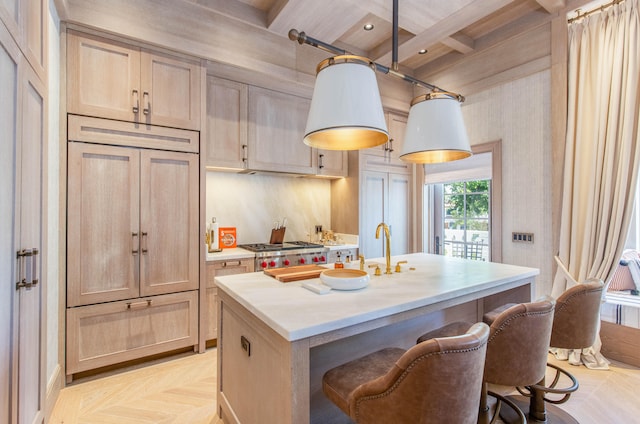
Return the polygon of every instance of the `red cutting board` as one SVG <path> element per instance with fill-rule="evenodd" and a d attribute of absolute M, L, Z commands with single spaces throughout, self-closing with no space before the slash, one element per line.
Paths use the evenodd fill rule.
<path fill-rule="evenodd" d="M 311 265 L 304 265 L 266 270 L 264 272 L 265 274 L 270 276 L 281 282 L 289 282 L 315 278 L 319 277 L 320 273 L 328 268 L 313 264 Z"/>

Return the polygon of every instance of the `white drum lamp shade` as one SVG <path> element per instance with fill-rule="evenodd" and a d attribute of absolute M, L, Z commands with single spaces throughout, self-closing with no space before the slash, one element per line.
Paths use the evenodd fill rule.
<path fill-rule="evenodd" d="M 460 102 L 455 94 L 444 92 L 436 92 L 416 97 L 412 102 L 410 110 L 400 159 L 407 162 L 421 164 L 447 162 L 466 158 L 472 155 L 463 119 Z"/>
<path fill-rule="evenodd" d="M 329 150 L 358 150 L 378 146 L 387 142 L 389 138 L 375 73 L 371 66 L 371 61 L 363 57 L 348 55 L 342 55 L 326 59 L 318 65 L 317 76 L 305 132 L 304 143 L 315 148 Z"/>

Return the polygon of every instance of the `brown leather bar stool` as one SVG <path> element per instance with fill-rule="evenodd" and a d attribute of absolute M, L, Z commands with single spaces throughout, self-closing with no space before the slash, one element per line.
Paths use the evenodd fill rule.
<path fill-rule="evenodd" d="M 429 340 L 405 350 L 397 348 L 389 348 L 378 351 L 327 371 L 323 378 L 323 391 L 328 398 L 357 423 L 423 424 L 448 422 L 460 424 L 475 423 L 482 381 L 482 374 L 489 330 L 485 323 L 476 323 L 461 336 Z"/>
<path fill-rule="evenodd" d="M 555 311 L 550 342 L 551 347 L 570 349 L 583 349 L 592 346 L 595 341 L 599 326 L 600 314 L 600 309 L 604 287 L 603 281 L 596 279 L 591 279 L 577 285 L 565 291 L 556 301 Z M 557 423 L 579 423 L 570 414 L 555 405 L 564 403 L 569 399 L 570 395 L 578 389 L 578 383 L 574 376 L 565 370 L 554 365 L 548 363 L 547 366 L 556 370 L 552 383 L 547 386 L 544 378 L 538 383 L 517 390 L 525 396 L 515 396 L 509 398 L 522 408 L 528 408 L 528 422 Z M 557 388 L 562 374 L 572 381 L 571 387 Z M 547 393 L 562 395 L 560 399 L 551 399 L 547 397 Z M 512 417 L 504 416 L 505 421 L 510 421 Z"/>
<path fill-rule="evenodd" d="M 483 318 L 490 323 L 490 333 L 488 341 L 481 396 L 477 412 L 477 423 L 492 423 L 497 420 L 503 403 L 509 405 L 517 417 L 516 422 L 527 423 L 523 411 L 507 398 L 488 390 L 488 383 L 506 386 L 522 386 L 539 382 L 544 376 L 546 369 L 548 345 L 550 338 L 555 303 L 550 298 L 535 302 L 510 305 L 498 311 L 492 311 L 491 315 Z M 467 324 L 456 322 L 435 330 L 420 337 L 418 343 L 426 338 L 454 334 Z M 489 396 L 498 399 L 494 410 L 490 404 Z"/>

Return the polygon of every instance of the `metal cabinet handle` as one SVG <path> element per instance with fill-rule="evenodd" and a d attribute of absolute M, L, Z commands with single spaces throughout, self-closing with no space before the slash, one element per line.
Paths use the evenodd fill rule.
<path fill-rule="evenodd" d="M 135 90 L 132 91 L 133 101 L 133 107 L 132 109 L 134 114 L 140 113 L 139 112 L 139 101 L 138 90 L 133 89 Z"/>
<path fill-rule="evenodd" d="M 142 253 L 145 254 L 148 252 L 147 245 L 147 239 L 148 233 L 146 232 L 142 232 Z"/>
<path fill-rule="evenodd" d="M 150 111 L 150 108 L 149 93 L 145 91 L 144 93 L 143 91 L 143 103 L 146 105 L 144 109 L 143 108 L 143 113 L 146 115 L 148 115 Z"/>
<path fill-rule="evenodd" d="M 147 301 L 137 302 L 128 302 L 126 303 L 128 311 L 129 310 L 131 310 L 140 309 L 152 306 L 152 300 L 150 299 L 145 300 Z"/>
<path fill-rule="evenodd" d="M 393 147 L 393 143 L 394 139 L 390 138 L 389 141 L 389 152 L 393 152 L 394 151 Z"/>
<path fill-rule="evenodd" d="M 138 233 L 136 232 L 132 232 L 132 242 L 135 247 L 135 238 L 138 237 Z M 139 250 L 134 247 L 132 250 L 132 254 L 135 255 L 137 255 L 139 252 Z"/>
<path fill-rule="evenodd" d="M 241 261 L 239 259 L 238 261 L 230 262 L 225 261 L 225 262 L 222 263 L 222 267 L 235 266 L 239 266 L 241 265 Z"/>
<path fill-rule="evenodd" d="M 319 169 L 323 169 L 324 167 L 323 162 L 324 154 L 319 154 L 319 166 L 318 164 Z"/>
<path fill-rule="evenodd" d="M 38 265 L 37 256 L 40 252 L 36 247 L 31 249 L 23 249 L 17 252 L 17 258 L 18 262 L 17 266 L 18 272 L 18 280 L 16 283 L 16 290 L 23 288 L 30 290 L 31 288 L 39 283 L 38 272 Z"/>
<path fill-rule="evenodd" d="M 242 161 L 246 164 L 248 160 L 248 146 L 245 144 L 242 145 L 243 152 L 242 157 Z"/>

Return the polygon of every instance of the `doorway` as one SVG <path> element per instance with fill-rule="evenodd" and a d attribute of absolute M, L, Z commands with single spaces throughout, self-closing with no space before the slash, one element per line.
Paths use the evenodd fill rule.
<path fill-rule="evenodd" d="M 425 165 L 424 197 L 424 252 L 477 260 L 500 262 L 502 254 L 501 229 L 501 141 L 496 141 L 472 146 L 473 157 L 463 160 L 440 164 Z"/>

